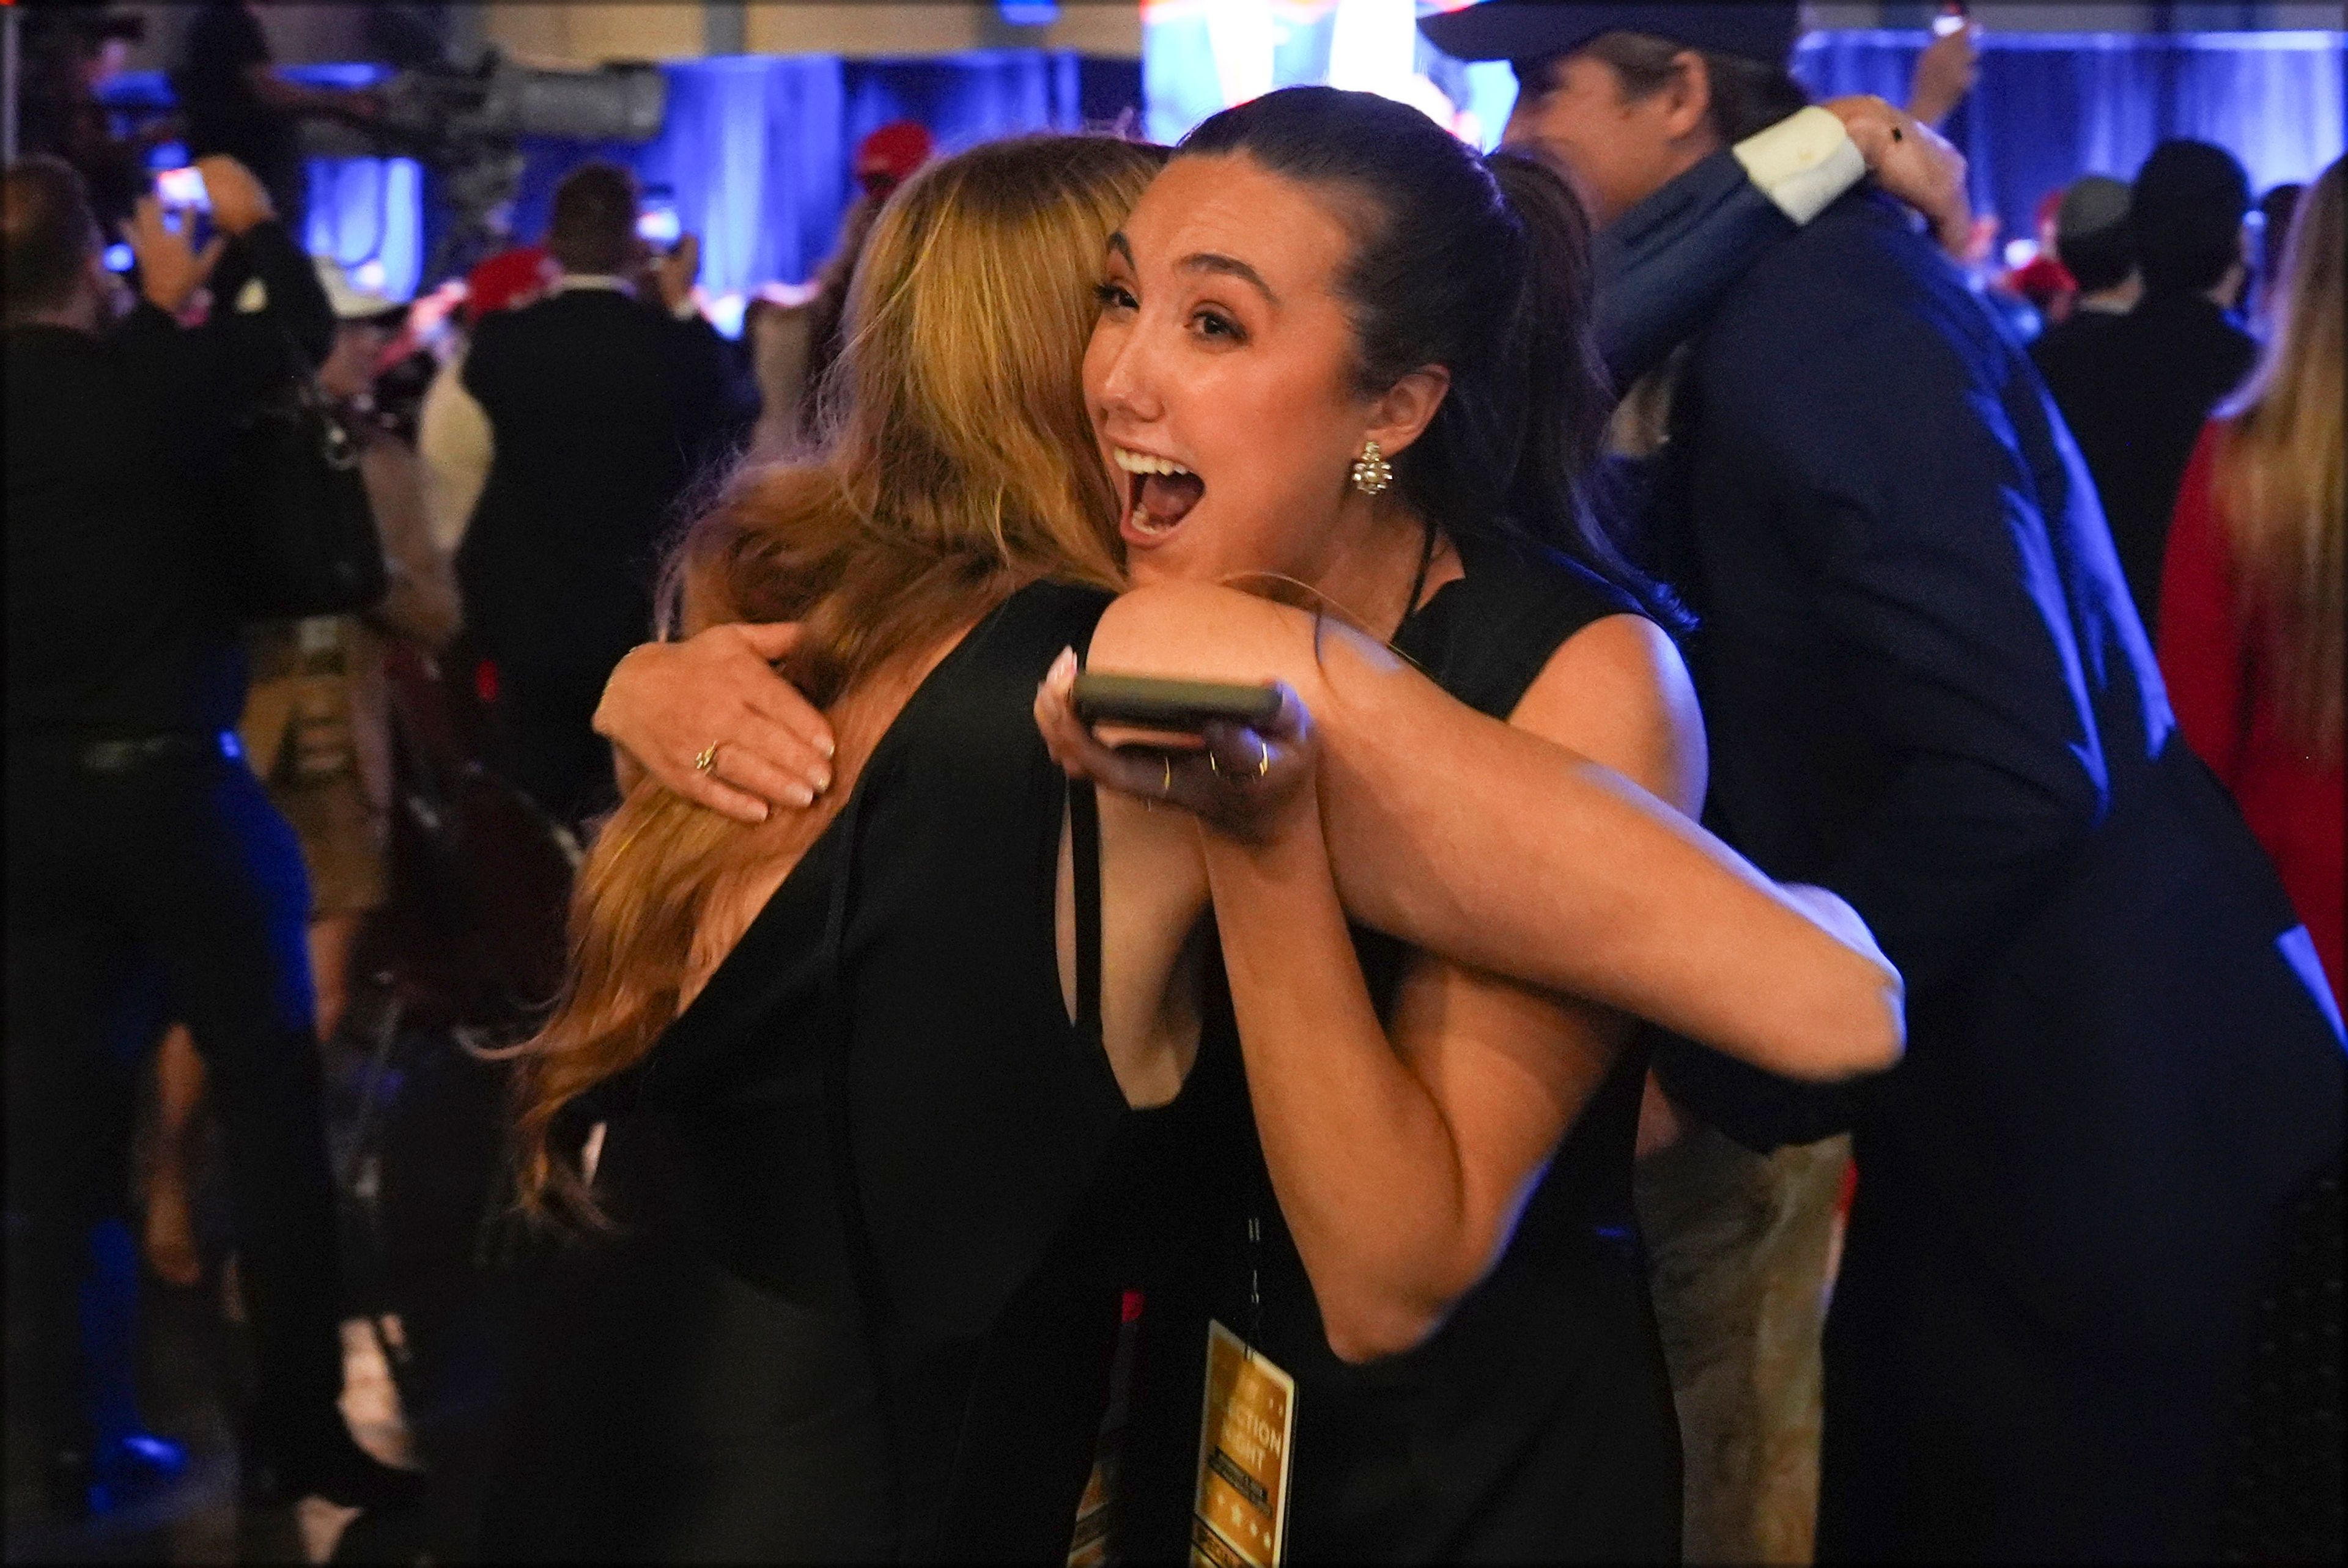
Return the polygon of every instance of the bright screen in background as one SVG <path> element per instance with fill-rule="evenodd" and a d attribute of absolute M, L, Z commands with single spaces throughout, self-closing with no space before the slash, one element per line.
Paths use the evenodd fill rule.
<path fill-rule="evenodd" d="M 1466 0 L 1141 0 L 1148 136 L 1169 144 L 1220 108 L 1282 86 L 1321 84 L 1375 92 L 1414 105 L 1482 150 L 1496 146 L 1515 98 L 1515 77 L 1507 62 L 1462 63 L 1448 59 L 1423 41 L 1415 24 L 1424 15 L 1457 8 Z"/>

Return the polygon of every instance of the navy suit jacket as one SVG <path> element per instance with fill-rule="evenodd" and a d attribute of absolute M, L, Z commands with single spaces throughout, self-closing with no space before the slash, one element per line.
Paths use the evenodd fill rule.
<path fill-rule="evenodd" d="M 467 355 L 463 383 L 485 411 L 495 436 L 493 463 L 456 562 L 469 631 L 483 651 L 501 663 L 600 681 L 624 652 L 651 634 L 654 579 L 662 543 L 685 518 L 679 504 L 697 479 L 730 459 L 757 415 L 757 392 L 735 350 L 703 319 L 682 320 L 613 290 L 582 288 L 484 319 Z"/>
<path fill-rule="evenodd" d="M 1821 884 L 1851 901 L 1908 981 L 1909 1056 L 1894 1071 L 1849 1090 L 1800 1090 L 1681 1043 L 1658 1057 L 1673 1092 L 1756 1148 L 1853 1129 L 1861 1178 L 1829 1341 L 1828 1522 L 1836 1510 L 1837 1430 L 1879 1443 L 1868 1487 L 1907 1523 L 1845 1551 L 2174 1551 L 2198 1538 L 2236 1348 L 2245 1348 L 2275 1207 L 2339 1157 L 2343 1081 L 2339 1026 L 2272 871 L 2216 783 L 2182 745 L 2084 464 L 2026 356 L 1897 209 L 1862 190 L 1776 246 L 1727 291 L 1692 347 L 1652 506 L 1667 572 L 1700 620 L 1687 651 L 1712 741 L 1707 824 L 1775 877 Z M 1957 1327 L 1910 1333 L 1931 1312 L 2029 1324 L 1982 1334 L 1977 1356 Z M 1845 1367 L 1878 1358 L 1854 1405 Z"/>

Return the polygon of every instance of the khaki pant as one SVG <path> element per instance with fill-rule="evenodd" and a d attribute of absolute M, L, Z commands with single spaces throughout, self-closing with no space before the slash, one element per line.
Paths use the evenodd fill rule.
<path fill-rule="evenodd" d="M 1821 1408 L 1820 1338 L 1836 1204 L 1849 1150 L 1847 1138 L 1756 1156 L 1684 1111 L 1680 1141 L 1640 1161 L 1634 1194 L 1651 1260 L 1653 1296 L 1682 1431 L 1684 1458 L 1684 1555 L 1688 1563 L 1807 1563 L 1814 1550 Z"/>

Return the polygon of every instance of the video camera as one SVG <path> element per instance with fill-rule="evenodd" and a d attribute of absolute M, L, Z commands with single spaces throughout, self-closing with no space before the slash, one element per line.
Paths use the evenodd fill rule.
<path fill-rule="evenodd" d="M 659 134 L 665 117 L 666 80 L 655 65 L 615 62 L 590 70 L 555 70 L 519 65 L 490 48 L 470 68 L 438 62 L 414 64 L 395 73 L 374 88 L 381 108 L 358 131 L 377 151 L 412 158 L 438 171 L 448 218 L 425 266 L 427 282 L 451 275 L 506 242 L 512 200 L 519 188 L 523 161 L 520 142 L 524 136 L 638 144 Z"/>
<path fill-rule="evenodd" d="M 410 142 L 423 157 L 436 151 L 458 156 L 477 146 L 535 136 L 596 141 L 642 142 L 658 135 L 664 119 L 666 82 L 657 67 L 647 64 L 613 64 L 584 71 L 551 70 L 517 65 L 490 49 L 472 69 L 421 66 L 397 72 L 376 89 L 384 108 L 375 128 L 380 135 Z"/>

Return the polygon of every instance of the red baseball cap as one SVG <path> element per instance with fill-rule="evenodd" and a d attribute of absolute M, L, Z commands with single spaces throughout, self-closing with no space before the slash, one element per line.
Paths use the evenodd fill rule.
<path fill-rule="evenodd" d="M 857 149 L 852 171 L 858 182 L 867 189 L 889 189 L 909 178 L 931 157 L 934 145 L 930 131 L 917 122 L 900 119 L 883 126 L 864 138 Z"/>
<path fill-rule="evenodd" d="M 542 244 L 507 249 L 482 261 L 468 274 L 465 308 L 468 323 L 477 323 L 488 313 L 530 302 L 548 284 L 553 271 L 550 254 Z"/>

